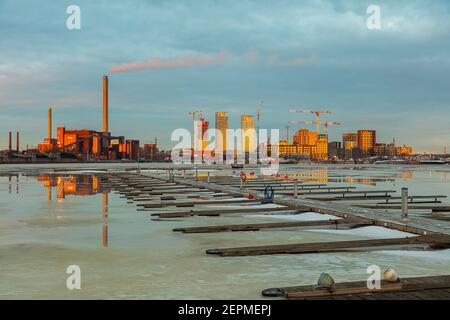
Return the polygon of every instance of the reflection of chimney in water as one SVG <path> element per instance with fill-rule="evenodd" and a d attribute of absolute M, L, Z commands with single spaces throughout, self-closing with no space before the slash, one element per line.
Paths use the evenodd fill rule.
<path fill-rule="evenodd" d="M 51 186 L 48 186 L 48 194 L 47 192 L 48 198 L 48 203 L 50 203 L 52 199 L 52 195 Z"/>
<path fill-rule="evenodd" d="M 108 247 L 108 226 L 105 222 L 102 226 L 102 246 L 104 247 Z"/>
<path fill-rule="evenodd" d="M 11 194 L 12 186 L 12 179 L 10 174 L 8 177 L 9 194 Z"/>
<path fill-rule="evenodd" d="M 103 191 L 102 198 L 102 215 L 104 218 L 108 217 L 108 193 L 107 191 Z"/>
<path fill-rule="evenodd" d="M 17 175 L 16 178 L 16 194 L 19 194 L 19 175 Z"/>
<path fill-rule="evenodd" d="M 108 226 L 106 222 L 107 221 L 108 213 L 108 191 L 104 190 L 102 194 L 102 215 L 103 219 L 102 234 L 102 246 L 104 247 L 108 247 Z"/>

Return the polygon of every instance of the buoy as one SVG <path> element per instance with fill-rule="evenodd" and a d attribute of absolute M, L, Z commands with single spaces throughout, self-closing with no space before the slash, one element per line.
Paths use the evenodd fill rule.
<path fill-rule="evenodd" d="M 384 279 L 388 282 L 394 283 L 395 282 L 399 282 L 400 280 L 398 273 L 392 268 L 389 268 L 384 271 Z"/>
<path fill-rule="evenodd" d="M 333 278 L 328 274 L 326 273 L 322 273 L 319 278 L 318 281 L 318 286 L 322 288 L 325 288 L 329 290 L 333 290 L 335 282 Z"/>

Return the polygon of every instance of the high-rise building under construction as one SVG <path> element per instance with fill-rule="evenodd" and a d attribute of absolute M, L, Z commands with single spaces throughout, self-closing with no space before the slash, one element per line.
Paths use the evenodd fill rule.
<path fill-rule="evenodd" d="M 241 118 L 242 141 L 242 148 L 243 152 L 249 153 L 252 152 L 256 152 L 255 135 L 255 121 L 253 116 L 249 115 L 242 115 Z"/>
<path fill-rule="evenodd" d="M 222 153 L 222 154 L 226 152 L 228 147 L 227 142 L 228 117 L 228 113 L 226 112 L 216 112 L 215 115 L 215 129 L 216 127 L 218 137 L 216 137 L 216 153 Z"/>
<path fill-rule="evenodd" d="M 372 130 L 359 130 L 357 134 L 358 136 L 358 147 L 362 154 L 366 156 L 369 155 L 373 155 L 375 146 L 376 144 L 376 131 Z"/>

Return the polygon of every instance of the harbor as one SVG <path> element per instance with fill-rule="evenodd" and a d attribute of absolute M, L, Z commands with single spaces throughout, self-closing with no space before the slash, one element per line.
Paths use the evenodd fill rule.
<path fill-rule="evenodd" d="M 300 166 L 282 165 L 277 176 L 261 177 L 256 166 L 238 170 L 223 166 L 185 167 L 149 164 L 111 164 L 107 166 L 85 164 L 81 167 L 11 168 L 1 174 L 2 205 L 5 210 L 2 216 L 2 243 L 0 254 L 9 258 L 2 265 L 3 280 L 1 298 L 64 298 L 103 299 L 116 298 L 183 299 L 187 297 L 197 299 L 242 299 L 319 298 L 311 294 L 284 296 L 267 294 L 268 288 L 286 288 L 315 285 L 321 273 L 325 272 L 333 276 L 339 288 L 351 288 L 368 278 L 366 269 L 371 265 L 395 269 L 403 280 L 422 278 L 422 297 L 444 292 L 450 257 L 450 223 L 448 219 L 449 193 L 446 168 L 407 166 Z M 83 275 L 82 290 L 69 293 L 65 287 L 65 267 L 74 264 L 79 265 Z M 402 214 L 399 192 L 406 186 L 409 190 L 407 219 Z M 339 292 L 359 298 L 382 293 L 388 298 L 387 292 L 370 293 L 343 289 Z M 429 286 L 426 277 L 442 277 L 442 287 Z M 397 298 L 406 291 L 404 283 L 393 287 L 401 291 Z M 366 208 L 385 205 L 387 199 L 389 208 Z M 273 191 L 272 198 L 267 196 L 268 185 Z M 22 195 L 27 195 L 28 202 L 19 201 Z M 247 174 L 243 183 L 241 171 Z M 429 184 L 435 186 L 431 194 Z M 30 273 L 32 267 L 39 269 Z"/>

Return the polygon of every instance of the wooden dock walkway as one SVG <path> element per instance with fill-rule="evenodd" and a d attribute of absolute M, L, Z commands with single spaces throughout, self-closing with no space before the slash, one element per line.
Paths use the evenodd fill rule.
<path fill-rule="evenodd" d="M 364 219 L 366 224 L 367 223 L 421 235 L 425 235 L 435 233 L 450 235 L 450 224 L 440 223 L 436 220 L 430 219 L 423 217 L 410 215 L 406 221 L 400 214 L 394 216 L 392 213 L 373 210 L 365 205 L 359 205 L 360 207 L 351 204 L 340 202 L 332 202 L 312 200 L 301 196 L 297 198 L 287 195 L 279 194 L 275 193 L 275 198 L 274 203 L 285 206 L 290 209 L 296 209 L 303 210 L 308 207 L 311 211 L 333 215 L 343 218 L 355 218 Z M 233 196 L 238 196 L 251 197 L 255 200 L 264 200 L 263 192 L 250 189 L 241 190 L 237 185 L 239 180 L 235 177 L 228 182 L 226 178 L 219 178 L 222 184 L 215 183 L 210 181 L 209 183 L 203 179 L 196 179 L 193 177 L 186 177 L 182 178 L 177 176 L 175 182 L 168 182 L 167 177 L 157 174 L 153 174 L 137 175 L 132 173 L 120 174 L 115 174 L 105 173 L 102 177 L 105 184 L 111 186 L 113 190 L 117 190 L 117 186 L 125 187 L 133 184 L 133 189 L 139 191 L 139 186 L 144 185 L 158 184 L 164 186 L 165 183 L 171 183 L 173 187 L 180 186 L 188 195 L 190 190 L 199 190 L 219 192 Z M 195 211 L 191 211 L 182 213 L 175 213 L 168 211 L 167 217 L 179 218 L 197 215 Z M 258 182 L 266 185 L 270 185 L 274 183 L 285 183 L 282 181 L 262 180 Z M 428 208 L 445 211 L 445 206 L 429 206 Z M 170 190 L 156 190 L 160 196 L 166 194 Z M 202 213 L 200 214 L 219 216 L 221 212 L 209 213 Z M 138 210 L 154 212 L 153 208 L 138 209 Z M 419 205 L 409 205 L 412 210 L 419 207 Z M 238 210 L 243 212 L 251 210 L 242 208 Z M 266 210 L 261 210 L 261 212 L 271 212 Z M 273 212 L 279 211 L 277 210 L 274 207 Z M 376 208 L 384 208 L 379 205 Z M 397 209 L 399 206 L 391 207 Z M 154 199 L 147 199 L 151 201 Z"/>
<path fill-rule="evenodd" d="M 350 300 L 450 300 L 450 275 L 444 275 L 440 276 L 416 277 L 402 279 L 400 282 L 392 283 L 382 280 L 380 289 L 368 289 L 366 281 L 358 281 L 352 282 L 336 283 L 334 287 L 334 291 L 323 289 L 315 285 L 273 288 L 263 290 L 261 294 L 265 297 L 283 297 L 288 299 L 305 300 L 315 299 Z"/>
<path fill-rule="evenodd" d="M 205 254 L 225 256 L 243 256 L 260 255 L 283 254 L 303 254 L 310 253 L 333 252 L 352 249 L 364 249 L 378 247 L 405 246 L 408 245 L 427 245 L 441 249 L 450 247 L 450 237 L 438 235 L 431 235 L 427 236 L 419 236 L 402 238 L 361 240 L 326 242 L 279 245 L 260 246 L 248 247 L 242 247 L 218 249 L 207 249 Z"/>
<path fill-rule="evenodd" d="M 285 228 L 311 227 L 326 226 L 333 226 L 354 225 L 359 227 L 369 225 L 362 223 L 358 223 L 349 219 L 341 219 L 339 220 L 330 220 L 308 221 L 281 222 L 275 223 L 260 223 L 248 224 L 226 225 L 211 226 L 197 227 L 193 227 L 177 228 L 173 229 L 174 232 L 191 233 L 209 233 L 247 231 L 258 231 L 262 229 Z"/>
<path fill-rule="evenodd" d="M 285 213 L 296 214 L 309 211 L 309 209 L 304 209 L 285 207 L 281 207 L 279 208 L 241 208 L 233 209 L 198 210 L 182 211 L 174 211 L 152 212 L 151 216 L 158 216 L 161 218 L 176 218 L 198 216 L 220 216 L 230 214 L 238 214 L 240 215 L 264 213 L 270 214 L 275 213 L 279 213 L 283 212 Z M 153 209 L 137 209 L 140 211 L 148 211 Z"/>

